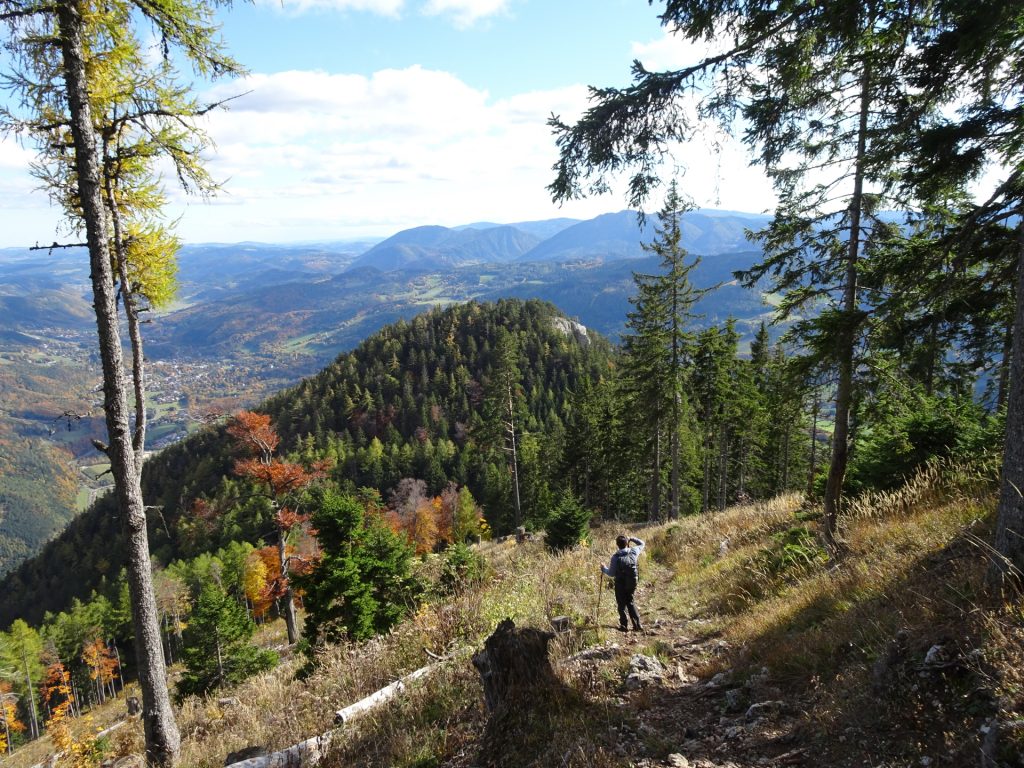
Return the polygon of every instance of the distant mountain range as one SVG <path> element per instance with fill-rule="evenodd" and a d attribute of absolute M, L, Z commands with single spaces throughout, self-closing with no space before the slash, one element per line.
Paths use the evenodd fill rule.
<path fill-rule="evenodd" d="M 261 388 L 285 386 L 321 367 L 389 323 L 421 313 L 425 309 L 474 299 L 537 298 L 551 302 L 567 315 L 613 339 L 624 331 L 635 272 L 654 273 L 658 260 L 640 246 L 653 239 L 656 219 L 648 217 L 641 227 L 636 212 L 624 211 L 584 221 L 565 218 L 509 224 L 474 223 L 459 227 L 423 226 L 402 231 L 385 240 L 276 245 L 254 243 L 187 245 L 179 252 L 178 299 L 145 329 L 147 357 L 153 361 L 192 361 L 210 374 L 210 385 L 200 384 L 207 373 L 193 375 L 192 389 L 235 403 Z M 88 454 L 91 425 L 65 432 L 56 414 L 87 411 L 95 399 L 95 335 L 87 254 L 81 249 L 0 249 L 0 455 L 7 473 L 0 469 L 0 574 L 33 550 L 72 516 L 77 465 L 70 457 Z M 762 227 L 767 217 L 727 212 L 697 211 L 683 217 L 684 246 L 703 257 L 692 278 L 699 287 L 722 286 L 703 298 L 697 308 L 702 326 L 735 317 L 741 334 L 750 335 L 769 310 L 758 293 L 740 288 L 732 279 L 732 271 L 748 268 L 760 255 L 745 239 L 745 230 Z M 63 488 L 61 497 L 33 494 L 40 485 Z M 162 425 L 163 433 L 184 431 L 188 423 Z M 245 370 L 245 377 L 218 375 L 231 370 Z M 206 403 L 189 401 L 200 412 Z"/>
<path fill-rule="evenodd" d="M 631 284 L 631 270 L 649 255 L 640 244 L 653 240 L 656 217 L 650 216 L 641 224 L 635 211 L 620 211 L 584 221 L 565 218 L 502 225 L 482 222 L 457 227 L 425 226 L 404 230 L 380 242 L 362 241 L 292 245 L 250 243 L 187 245 L 179 253 L 178 298 L 173 310 L 162 315 L 149 334 L 153 354 L 223 352 L 239 345 L 250 347 L 326 333 L 329 339 L 313 338 L 313 347 L 322 355 L 350 347 L 383 324 L 434 303 L 503 296 L 547 298 L 613 338 L 621 331 Z M 91 329 L 93 321 L 87 259 L 83 249 L 38 250 L 0 249 L 0 340 L 16 343 L 11 333 L 48 334 Z M 746 230 L 759 228 L 769 219 L 760 215 L 700 210 L 684 214 L 683 245 L 692 253 L 706 257 L 702 269 L 715 273 L 707 285 L 729 280 L 731 275 L 710 262 L 730 263 L 730 269 L 747 267 L 756 254 L 745 238 Z M 607 309 L 608 291 L 614 292 L 614 316 Z M 739 261 L 718 256 L 745 254 Z M 425 275 L 439 276 L 428 286 Z M 567 306 L 567 293 L 576 296 Z"/>
<path fill-rule="evenodd" d="M 388 272 L 397 269 L 431 271 L 455 267 L 497 263 L 599 259 L 605 261 L 640 258 L 646 255 L 641 243 L 650 243 L 655 237 L 656 217 L 649 216 L 642 222 L 634 210 L 601 215 L 586 221 L 566 219 L 506 225 L 477 224 L 455 228 L 427 226 L 404 230 L 374 246 L 354 261 L 351 268 L 371 266 Z M 694 254 L 713 255 L 750 249 L 745 234 L 748 229 L 757 229 L 768 221 L 768 217 L 738 213 L 692 211 L 683 216 L 683 245 Z"/>

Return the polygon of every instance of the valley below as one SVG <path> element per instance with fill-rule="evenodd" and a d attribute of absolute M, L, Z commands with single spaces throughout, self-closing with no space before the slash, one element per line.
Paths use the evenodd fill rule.
<path fill-rule="evenodd" d="M 366 241 L 296 245 L 244 243 L 185 246 L 179 255 L 176 302 L 150 316 L 144 328 L 149 416 L 146 449 L 153 452 L 178 441 L 206 422 L 253 405 L 309 376 L 388 323 L 412 317 L 426 309 L 473 300 L 540 298 L 591 329 L 615 340 L 624 331 L 635 274 L 656 271 L 658 260 L 640 246 L 652 233 L 650 220 L 640 229 L 635 212 L 625 211 L 582 222 L 563 219 L 504 226 L 479 224 L 459 229 L 424 227 L 407 230 L 376 244 Z M 0 448 L 9 461 L 0 474 L 0 495 L 9 520 L 0 533 L 0 574 L 7 572 L 54 535 L 109 484 L 105 460 L 91 442 L 106 439 L 102 418 L 99 364 L 84 251 L 75 248 L 47 250 L 3 249 L 0 255 Z M 688 213 L 687 235 L 703 254 L 693 273 L 697 287 L 719 287 L 699 301 L 696 325 L 704 328 L 734 317 L 741 336 L 748 340 L 770 310 L 759 294 L 736 285 L 732 272 L 749 267 L 759 255 L 745 245 L 744 229 L 758 226 L 763 216 Z M 67 490 L 41 496 L 32 490 L 39 483 Z"/>

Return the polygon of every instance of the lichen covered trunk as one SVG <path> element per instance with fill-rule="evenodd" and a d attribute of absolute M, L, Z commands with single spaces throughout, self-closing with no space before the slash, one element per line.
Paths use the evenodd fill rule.
<path fill-rule="evenodd" d="M 990 573 L 991 580 L 999 584 L 1010 575 L 1018 588 L 1023 587 L 1022 578 L 1024 571 L 1024 221 L 1018 224 L 1018 255 L 1015 316 L 1013 322 L 1007 398 L 1007 423 L 994 547 L 1003 558 L 994 561 Z"/>
<path fill-rule="evenodd" d="M 180 738 L 171 707 L 152 580 L 145 513 L 130 423 L 130 411 L 125 383 L 114 281 L 102 197 L 99 154 L 92 121 L 82 40 L 83 4 L 72 0 L 57 5 L 64 78 L 70 115 L 80 200 L 87 238 L 104 388 L 104 405 L 109 444 L 108 453 L 126 542 L 128 573 L 139 680 L 142 693 L 147 762 L 162 766 L 173 765 L 179 752 Z"/>

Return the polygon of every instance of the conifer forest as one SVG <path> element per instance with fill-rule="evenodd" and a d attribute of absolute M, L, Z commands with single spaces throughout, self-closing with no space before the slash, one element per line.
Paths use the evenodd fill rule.
<path fill-rule="evenodd" d="M 640 5 L 688 62 L 658 69 L 638 59 L 610 85 L 596 83 L 579 111 L 548 112 L 545 202 L 569 206 L 611 192 L 631 208 L 620 253 L 610 219 L 529 221 L 516 225 L 419 226 L 350 253 L 331 274 L 327 246 L 303 263 L 312 272 L 258 271 L 242 244 L 210 258 L 250 260 L 206 277 L 220 304 L 178 276 L 189 211 L 170 216 L 183 195 L 224 196 L 213 116 L 246 106 L 234 82 L 260 82 L 230 50 L 252 44 L 220 33 L 232 15 L 261 12 L 217 0 L 0 0 L 0 124 L 67 234 L 83 263 L 76 290 L 88 298 L 88 361 L 63 361 L 58 378 L 33 356 L 41 334 L 3 291 L 0 340 L 0 714 L 0 755 L 13 766 L 637 766 L 1022 766 L 1024 754 L 1024 5 L 1004 0 L 857 0 L 762 2 L 667 0 Z M 220 392 L 230 411 L 154 395 L 153 376 L 167 348 L 217 327 L 291 372 L 317 342 L 332 355 L 282 389 Z M 734 143 L 772 191 L 760 216 L 699 211 L 698 142 Z M 644 628 L 616 626 L 616 597 L 600 570 L 627 534 L 641 549 L 637 601 Z M 73 506 L 84 450 L 99 456 L 104 484 L 65 525 L 53 510 Z M 188 428 L 154 451 L 154 425 L 172 401 Z M 397 5 L 382 16 L 435 19 L 449 4 Z M 25 432 L 32 418 L 61 411 L 63 430 Z M 367 329 L 339 354 L 323 340 L 348 328 Z M 527 17 L 527 1 L 501 5 L 492 25 Z M 230 311 L 245 295 L 264 325 Z M 91 387 L 95 420 L 71 397 Z M 228 370 L 220 350 L 195 369 Z M 461 35 L 481 23 L 469 14 L 451 22 Z"/>

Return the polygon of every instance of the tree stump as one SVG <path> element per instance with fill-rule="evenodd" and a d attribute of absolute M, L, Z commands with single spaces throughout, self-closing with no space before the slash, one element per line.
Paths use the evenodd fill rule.
<path fill-rule="evenodd" d="M 504 619 L 485 642 L 483 650 L 473 656 L 472 663 L 479 673 L 484 690 L 485 703 L 489 713 L 495 713 L 503 708 L 516 703 L 527 694 L 532 698 L 536 698 L 538 689 L 560 687 L 560 683 L 554 673 L 548 657 L 548 645 L 555 634 L 532 628 L 517 629 L 512 619 Z"/>
<path fill-rule="evenodd" d="M 505 619 L 485 642 L 483 650 L 473 656 L 473 664 L 480 674 L 486 706 L 489 716 L 481 746 L 480 763 L 491 767 L 521 766 L 537 760 L 539 754 L 549 743 L 561 717 L 577 702 L 578 696 L 555 675 L 548 656 L 548 647 L 555 634 L 534 628 L 516 628 L 512 619 Z"/>

